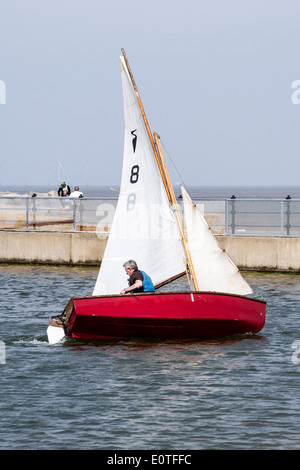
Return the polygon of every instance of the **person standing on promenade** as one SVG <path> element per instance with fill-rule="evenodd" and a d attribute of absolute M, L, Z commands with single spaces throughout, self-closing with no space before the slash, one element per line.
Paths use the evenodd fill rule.
<path fill-rule="evenodd" d="M 78 198 L 82 198 L 83 196 L 83 194 L 80 190 L 79 192 L 79 188 L 80 187 L 76 186 L 75 185 L 74 190 L 75 191 L 71 192 L 70 197 Z"/>
<path fill-rule="evenodd" d="M 71 193 L 70 187 L 67 185 L 65 181 L 61 181 L 61 184 L 58 190 L 58 196 L 61 197 L 65 197 L 70 195 Z"/>

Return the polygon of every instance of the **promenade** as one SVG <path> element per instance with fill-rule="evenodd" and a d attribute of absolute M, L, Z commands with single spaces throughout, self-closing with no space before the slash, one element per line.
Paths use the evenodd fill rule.
<path fill-rule="evenodd" d="M 53 197 L 0 197 L 0 263 L 16 263 L 99 266 L 103 257 L 117 202 L 116 198 L 102 198 L 64 199 Z M 300 199 L 230 199 L 204 198 L 196 202 L 221 245 L 241 270 L 260 271 L 300 272 Z M 182 209 L 180 201 L 178 210 Z"/>

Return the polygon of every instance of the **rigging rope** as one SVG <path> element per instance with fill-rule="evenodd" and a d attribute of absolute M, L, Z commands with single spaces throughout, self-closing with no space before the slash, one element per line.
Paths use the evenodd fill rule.
<path fill-rule="evenodd" d="M 170 161 L 176 173 L 179 180 L 179 183 L 183 185 L 184 186 L 186 186 L 183 180 L 174 163 L 168 151 L 161 138 L 160 137 L 160 141 L 166 153 L 167 154 Z"/>

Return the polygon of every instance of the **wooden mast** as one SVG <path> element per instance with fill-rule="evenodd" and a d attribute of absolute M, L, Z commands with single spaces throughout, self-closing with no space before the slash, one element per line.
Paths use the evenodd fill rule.
<path fill-rule="evenodd" d="M 198 284 L 195 273 L 192 261 L 188 247 L 187 242 L 179 214 L 175 196 L 170 180 L 161 148 L 159 138 L 160 140 L 159 136 L 155 131 L 154 135 L 154 139 L 160 158 L 162 168 L 171 197 L 171 203 L 173 207 L 177 222 L 180 232 L 184 249 L 187 259 L 188 264 L 192 277 L 192 278 L 194 284 L 195 290 L 199 290 Z"/>
<path fill-rule="evenodd" d="M 121 50 L 127 67 L 134 90 L 136 95 L 137 99 L 142 115 L 146 128 L 149 138 L 154 154 L 160 173 L 167 195 L 169 202 L 173 202 L 171 200 L 171 196 L 167 182 L 163 173 L 162 170 L 160 163 L 159 158 L 157 151 L 150 128 L 139 93 L 128 61 L 126 55 L 125 50 L 122 48 Z"/>

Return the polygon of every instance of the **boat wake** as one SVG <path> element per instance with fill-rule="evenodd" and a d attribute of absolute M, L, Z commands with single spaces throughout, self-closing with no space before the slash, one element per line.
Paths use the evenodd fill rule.
<path fill-rule="evenodd" d="M 11 342 L 11 344 L 17 345 L 21 345 L 28 346 L 26 345 L 33 346 L 38 346 L 45 345 L 49 346 L 49 343 L 47 337 L 42 336 L 44 337 L 40 339 L 38 338 L 31 338 L 33 337 L 27 338 L 23 338 L 17 339 Z M 59 344 L 59 342 L 55 343 L 58 344 Z M 60 341 L 63 342 L 64 340 Z"/>

